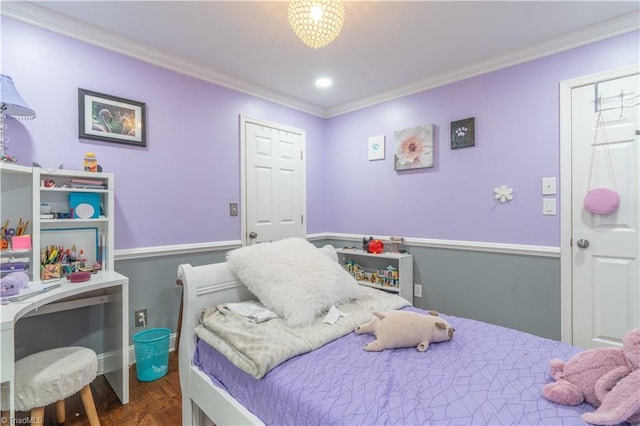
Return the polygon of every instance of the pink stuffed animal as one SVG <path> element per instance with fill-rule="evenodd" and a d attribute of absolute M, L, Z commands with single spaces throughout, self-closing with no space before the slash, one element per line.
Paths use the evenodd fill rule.
<path fill-rule="evenodd" d="M 589 423 L 601 425 L 615 425 L 626 421 L 633 424 L 640 423 L 640 328 L 628 331 L 625 335 L 623 341 L 623 348 L 633 348 L 627 356 L 630 360 L 629 365 L 633 371 L 619 380 L 613 372 L 599 380 L 596 387 L 596 394 L 602 403 L 595 413 L 586 413 L 582 415 L 583 420 Z"/>
<path fill-rule="evenodd" d="M 632 424 L 640 423 L 640 370 L 636 370 L 620 380 L 604 398 L 601 405 L 595 412 L 585 413 L 582 415 L 582 419 L 589 423 L 600 425 L 616 425 L 626 421 Z"/>
<path fill-rule="evenodd" d="M 550 360 L 551 374 L 556 381 L 545 385 L 542 390 L 542 396 L 553 402 L 564 405 L 577 405 L 585 402 L 597 408 L 617 382 L 631 372 L 640 369 L 640 329 L 627 331 L 623 339 L 623 348 L 606 347 L 590 349 L 576 354 L 567 362 L 557 359 Z"/>

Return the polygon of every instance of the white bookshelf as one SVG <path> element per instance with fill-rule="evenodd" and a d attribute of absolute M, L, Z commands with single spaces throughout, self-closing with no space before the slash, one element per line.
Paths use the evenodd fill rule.
<path fill-rule="evenodd" d="M 41 280 L 41 250 L 50 245 L 67 247 L 75 245 L 78 252 L 82 249 L 88 268 L 100 261 L 103 270 L 114 271 L 114 176 L 110 173 L 98 173 L 58 169 L 53 170 L 22 166 L 9 163 L 0 163 L 1 208 L 0 227 L 8 222 L 8 228 L 15 229 L 20 221 L 29 223 L 24 234 L 31 236 L 31 250 L 14 250 L 11 246 L 0 251 L 0 260 L 4 266 L 2 276 L 10 272 L 8 263 L 28 263 L 27 272 L 31 280 Z M 97 217 L 64 217 L 71 214 L 70 207 L 70 194 L 83 197 L 89 194 L 98 205 Z M 74 188 L 72 180 L 79 179 L 94 181 L 102 188 Z M 41 218 L 40 211 L 42 202 L 47 204 L 55 214 L 53 218 Z"/>
<path fill-rule="evenodd" d="M 114 271 L 113 243 L 114 239 L 114 174 L 66 170 L 47 170 L 39 168 L 33 168 L 33 200 L 34 234 L 39 238 L 34 238 L 33 249 L 40 268 L 40 251 L 50 245 L 59 245 L 64 246 L 75 245 L 78 252 L 82 250 L 87 258 L 88 267 L 97 262 L 102 263 L 102 269 L 109 271 Z M 66 215 L 72 215 L 73 211 L 70 207 L 69 194 L 77 194 L 81 196 L 87 194 L 96 194 L 99 201 L 99 210 L 96 218 L 62 217 Z M 98 182 L 105 187 L 101 189 L 71 187 L 74 179 L 83 179 Z M 41 204 L 46 204 L 57 217 L 44 219 L 40 219 L 40 212 Z M 53 183 L 46 186 L 48 181 Z"/>
<path fill-rule="evenodd" d="M 404 298 L 413 304 L 413 255 L 406 253 L 400 253 L 386 252 L 378 254 L 369 253 L 359 249 L 340 248 L 336 249 L 340 264 L 344 266 L 346 262 L 351 261 L 359 265 L 368 273 L 373 273 L 379 270 L 383 270 L 390 266 L 396 268 L 398 272 L 398 286 L 384 285 L 366 280 L 357 280 L 360 285 L 366 286 L 397 294 Z"/>

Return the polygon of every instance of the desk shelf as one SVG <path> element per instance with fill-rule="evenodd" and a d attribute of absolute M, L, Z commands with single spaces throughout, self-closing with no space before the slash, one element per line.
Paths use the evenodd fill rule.
<path fill-rule="evenodd" d="M 35 219 L 33 251 L 41 261 L 41 251 L 52 245 L 61 245 L 68 249 L 72 245 L 85 253 L 87 268 L 98 262 L 102 264 L 102 269 L 110 271 L 114 269 L 113 243 L 114 235 L 114 174 L 66 170 L 47 170 L 33 167 L 34 208 L 33 215 Z M 49 207 L 51 213 L 66 214 L 74 213 L 71 196 L 76 194 L 91 194 L 95 201 L 86 203 L 94 208 L 96 218 L 40 218 L 40 209 L 42 205 Z M 76 188 L 71 186 L 87 182 L 105 188 Z M 95 237 L 89 238 L 86 234 L 91 230 L 95 230 Z"/>
<path fill-rule="evenodd" d="M 52 245 L 74 242 L 75 229 L 84 234 L 86 229 L 95 229 L 99 237 L 92 240 L 90 250 L 86 247 L 76 247 L 93 253 L 92 258 L 87 258 L 87 266 L 91 267 L 96 262 L 101 262 L 103 270 L 114 270 L 113 244 L 114 238 L 114 176 L 110 173 L 97 173 L 59 169 L 45 169 L 38 167 L 30 167 L 1 163 L 0 167 L 2 192 L 0 226 L 8 222 L 8 228 L 16 228 L 20 220 L 30 222 L 24 235 L 31 235 L 31 250 L 19 255 L 6 250 L 0 251 L 0 257 L 4 262 L 8 256 L 27 257 L 30 268 L 30 279 L 35 280 L 40 279 L 41 263 L 41 250 L 45 244 Z M 40 217 L 41 205 L 48 206 L 51 213 L 67 214 L 71 213 L 70 196 L 87 193 L 86 201 L 74 201 L 79 204 L 85 203 L 94 208 L 95 218 L 78 218 L 52 219 Z M 79 185 L 87 183 L 101 188 L 76 188 L 71 185 Z M 50 233 L 43 239 L 43 233 L 52 230 L 60 232 Z M 98 248 L 93 248 L 95 240 Z"/>

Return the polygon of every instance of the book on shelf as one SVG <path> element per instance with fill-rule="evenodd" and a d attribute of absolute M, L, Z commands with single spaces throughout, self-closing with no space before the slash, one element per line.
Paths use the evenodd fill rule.
<path fill-rule="evenodd" d="M 71 182 L 71 183 L 75 183 L 93 185 L 102 185 L 105 183 L 101 180 L 95 179 L 74 178 L 73 179 L 72 177 Z"/>
<path fill-rule="evenodd" d="M 91 189 L 106 189 L 106 185 L 104 181 L 96 179 L 72 178 L 70 181 L 70 187 L 74 188 Z"/>
<path fill-rule="evenodd" d="M 40 219 L 52 219 L 54 218 L 54 214 L 52 213 L 41 213 L 40 215 Z"/>
<path fill-rule="evenodd" d="M 77 183 L 71 182 L 70 185 L 71 188 L 82 189 L 106 189 L 106 185 L 99 185 L 87 184 Z"/>

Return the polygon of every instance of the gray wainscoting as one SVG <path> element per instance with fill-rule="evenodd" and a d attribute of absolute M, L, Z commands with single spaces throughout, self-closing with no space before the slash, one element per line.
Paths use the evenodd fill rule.
<path fill-rule="evenodd" d="M 556 257 L 536 256 L 413 246 L 406 246 L 407 250 L 414 255 L 414 282 L 423 285 L 423 297 L 414 299 L 415 306 L 457 316 L 470 318 L 527 332 L 560 341 L 560 260 Z M 129 339 L 132 346 L 132 336 L 142 329 L 134 327 L 134 312 L 139 309 L 148 309 L 148 327 L 166 327 L 175 332 L 177 326 L 181 289 L 176 283 L 176 272 L 178 264 L 189 263 L 197 265 L 224 261 L 228 248 L 197 253 L 135 258 L 116 260 L 115 269 L 129 278 Z M 64 345 L 80 345 L 90 347 L 98 353 L 103 353 L 101 328 L 102 306 L 96 306 L 69 311 L 25 318 L 16 323 L 16 357 L 20 358 L 37 351 Z M 355 244 L 344 240 L 316 239 L 312 242 L 318 246 L 329 244 L 339 247 Z"/>
<path fill-rule="evenodd" d="M 443 313 L 482 321 L 511 328 L 556 340 L 561 340 L 560 293 L 560 258 L 551 257 L 423 247 L 407 246 L 406 250 L 414 256 L 414 282 L 423 286 L 422 298 L 414 298 L 414 305 L 422 308 L 436 310 Z M 316 246 L 327 243 L 339 247 L 355 244 L 336 240 L 326 240 L 321 243 L 314 240 Z"/>

